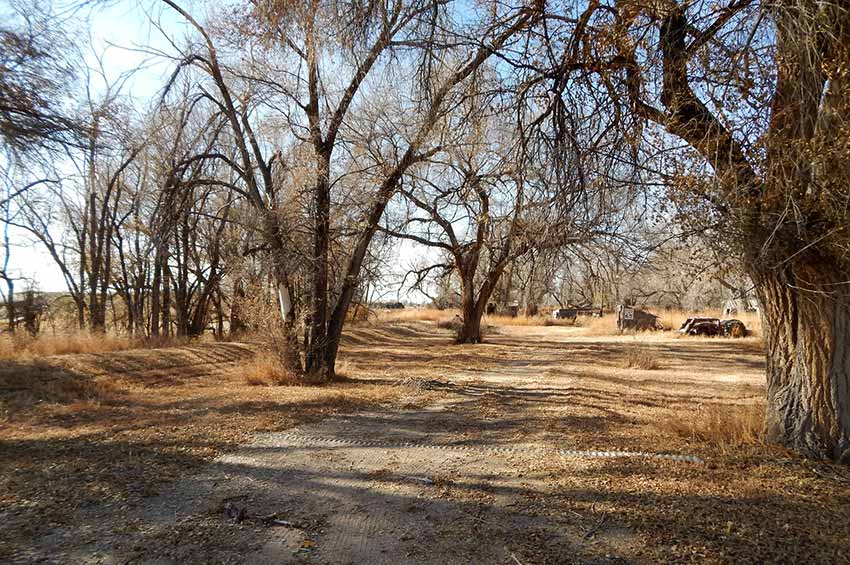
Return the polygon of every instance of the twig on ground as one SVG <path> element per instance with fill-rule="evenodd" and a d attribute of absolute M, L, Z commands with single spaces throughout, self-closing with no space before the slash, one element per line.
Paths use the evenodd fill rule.
<path fill-rule="evenodd" d="M 593 536 L 606 522 L 608 517 L 607 513 L 602 515 L 602 517 L 597 524 L 592 527 L 585 532 L 583 539 L 586 540 Z"/>
<path fill-rule="evenodd" d="M 299 524 L 287 520 L 279 519 L 276 513 L 270 515 L 259 518 L 260 522 L 266 525 L 273 526 L 282 526 L 297 529 L 303 529 Z"/>

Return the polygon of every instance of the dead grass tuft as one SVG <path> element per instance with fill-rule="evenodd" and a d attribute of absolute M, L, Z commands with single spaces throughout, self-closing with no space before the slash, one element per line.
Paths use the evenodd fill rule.
<path fill-rule="evenodd" d="M 303 384 L 298 377 L 284 367 L 277 355 L 269 351 L 262 351 L 254 357 L 235 367 L 234 372 L 241 374 L 245 383 L 251 386 L 294 386 Z"/>
<path fill-rule="evenodd" d="M 685 414 L 679 413 L 663 419 L 659 424 L 660 430 L 691 440 L 696 440 L 715 445 L 724 449 L 759 444 L 763 442 L 764 413 L 765 409 L 762 403 L 722 405 L 701 405 L 696 411 Z"/>
<path fill-rule="evenodd" d="M 645 349 L 630 349 L 627 353 L 622 365 L 625 368 L 630 369 L 653 370 L 661 369 L 661 364 L 656 355 L 650 351 Z"/>

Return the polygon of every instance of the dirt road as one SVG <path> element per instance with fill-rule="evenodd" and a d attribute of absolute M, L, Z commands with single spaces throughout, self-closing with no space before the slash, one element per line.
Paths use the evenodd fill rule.
<path fill-rule="evenodd" d="M 425 390 L 437 391 L 438 401 L 423 408 L 374 411 L 327 419 L 320 423 L 256 437 L 256 441 L 235 453 L 221 457 L 200 474 L 183 479 L 136 509 L 87 509 L 74 519 L 75 526 L 43 539 L 41 555 L 60 562 L 109 563 L 125 562 L 372 563 L 520 563 L 611 562 L 630 559 L 640 539 L 591 504 L 582 512 L 553 511 L 545 501 L 557 493 L 560 477 L 605 468 L 618 445 L 577 445 L 559 432 L 540 428 L 540 411 L 558 407 L 572 390 L 546 374 L 547 365 L 514 360 L 495 370 L 457 370 L 449 380 L 409 380 L 411 398 Z M 694 464 L 637 457 L 630 463 L 638 467 Z"/>
<path fill-rule="evenodd" d="M 550 515 L 538 502 L 556 490 L 554 476 L 606 465 L 604 459 L 593 459 L 594 452 L 560 455 L 558 438 L 532 440 L 510 433 L 513 423 L 476 417 L 465 409 L 471 395 L 496 395 L 483 387 L 489 380 L 478 375 L 475 386 L 454 385 L 437 405 L 411 410 L 368 412 L 329 420 L 281 433 L 265 434 L 236 453 L 222 457 L 200 474 L 183 480 L 138 510 L 120 516 L 120 525 L 92 510 L 74 520 L 82 526 L 45 541 L 45 547 L 59 553 L 67 544 L 79 547 L 52 557 L 62 562 L 116 563 L 135 560 L 154 563 L 217 562 L 277 563 L 518 563 L 613 562 L 630 556 L 635 536 L 620 527 L 609 525 L 605 513 Z M 501 388 L 510 383 L 514 403 L 524 404 L 523 394 L 536 395 L 534 389 L 506 379 L 506 374 L 492 373 Z M 656 465 L 654 461 L 641 458 L 637 465 Z"/>
<path fill-rule="evenodd" d="M 663 368 L 647 372 L 618 369 L 625 342 L 618 338 L 579 338 L 562 329 L 541 328 L 539 334 L 506 332 L 488 341 L 495 362 L 489 367 L 451 369 L 441 378 L 409 378 L 400 383 L 411 401 L 256 436 L 254 441 L 171 485 L 142 504 L 125 507 L 92 506 L 78 511 L 69 525 L 41 539 L 27 558 L 64 563 L 501 563 L 505 564 L 778 561 L 840 561 L 838 554 L 843 529 L 840 479 L 805 475 L 797 463 L 764 457 L 724 456 L 714 448 L 666 435 L 653 426 L 667 411 L 692 411 L 706 402 L 736 403 L 758 394 L 759 357 L 728 341 L 697 341 L 660 338 L 640 346 L 657 355 Z M 351 360 L 405 358 L 428 354 L 423 345 L 399 352 L 398 343 L 388 343 L 384 349 L 370 342 L 349 350 Z M 724 358 L 721 371 L 693 372 L 694 364 Z M 810 525 L 837 542 L 831 546 L 807 531 Z M 776 537 L 769 524 L 795 522 Z"/>

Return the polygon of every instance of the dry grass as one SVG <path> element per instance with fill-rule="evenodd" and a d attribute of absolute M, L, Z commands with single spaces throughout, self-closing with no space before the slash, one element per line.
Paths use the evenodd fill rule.
<path fill-rule="evenodd" d="M 660 310 L 649 307 L 644 309 L 649 312 L 658 315 L 661 322 L 666 330 L 671 335 L 675 333 L 686 319 L 693 317 L 735 318 L 742 321 L 750 332 L 750 337 L 759 337 L 761 333 L 761 322 L 758 313 L 744 313 L 733 316 L 725 317 L 720 310 L 708 310 L 693 312 L 678 310 Z M 582 328 L 581 334 L 589 336 L 605 336 L 621 334 L 617 327 L 617 316 L 612 313 L 599 318 L 595 317 L 579 317 L 576 321 L 576 325 Z M 648 331 L 643 333 L 648 335 L 657 334 L 658 332 Z"/>
<path fill-rule="evenodd" d="M 442 329 L 450 330 L 456 333 L 461 329 L 462 323 L 460 319 L 456 316 L 451 318 L 446 318 L 436 321 L 436 327 Z"/>
<path fill-rule="evenodd" d="M 850 506 L 845 479 L 829 466 L 796 460 L 783 451 L 761 444 L 762 407 L 752 399 L 764 396 L 764 359 L 758 340 L 682 339 L 668 332 L 596 337 L 582 333 L 586 328 L 507 327 L 482 346 L 452 346 L 449 332 L 436 329 L 433 323 L 396 322 L 348 329 L 338 370 L 350 379 L 321 387 L 247 386 L 244 374 L 232 369 L 248 362 L 247 346 L 228 344 L 164 351 L 138 351 L 80 357 L 72 370 L 67 367 L 76 356 L 38 365 L 35 361 L 6 362 L 0 377 L 0 455 L 0 502 L 12 518 L 0 526 L 0 562 L 4 543 L 17 548 L 75 518 L 74 509 L 106 503 L 132 505 L 223 451 L 242 445 L 256 432 L 277 431 L 334 414 L 384 406 L 407 407 L 449 393 L 432 384 L 445 383 L 477 392 L 460 399 L 464 425 L 457 430 L 464 442 L 480 439 L 504 444 L 569 445 L 575 448 L 684 453 L 701 456 L 708 465 L 629 459 L 578 461 L 550 457 L 516 472 L 539 474 L 552 484 L 552 491 L 527 499 L 537 513 L 583 515 L 607 511 L 607 528 L 647 542 L 632 556 L 636 562 L 842 562 Z M 631 349 L 643 351 L 659 360 L 661 368 L 651 373 L 622 366 Z"/>
<path fill-rule="evenodd" d="M 173 337 L 144 339 L 108 334 L 94 334 L 87 332 L 80 331 L 60 334 L 44 334 L 34 337 L 23 334 L 8 334 L 0 335 L 0 361 L 34 359 L 57 355 L 103 353 L 139 349 L 154 349 L 179 346 L 191 343 L 201 343 L 207 341 L 204 337 L 196 338 L 179 338 Z"/>
<path fill-rule="evenodd" d="M 670 310 L 652 310 L 650 307 L 649 311 L 659 315 L 661 321 L 666 329 L 676 331 L 686 319 L 694 317 L 708 317 L 724 319 L 737 319 L 743 322 L 750 332 L 750 335 L 756 337 L 761 335 L 761 320 L 759 314 L 754 312 L 744 312 L 729 316 L 724 316 L 721 309 L 710 309 L 698 311 Z"/>
<path fill-rule="evenodd" d="M 488 323 L 497 326 L 546 326 L 549 321 L 555 322 L 550 317 L 542 316 L 523 316 L 521 315 L 514 317 L 502 315 L 485 315 L 484 320 Z"/>
<path fill-rule="evenodd" d="M 653 353 L 648 350 L 640 348 L 635 348 L 628 351 L 622 365 L 626 369 L 655 370 L 661 369 L 661 364 L 656 354 Z"/>
<path fill-rule="evenodd" d="M 701 405 L 694 411 L 672 415 L 661 420 L 658 426 L 661 430 L 689 440 L 694 440 L 711 444 L 726 450 L 739 447 L 760 444 L 762 440 L 765 407 L 763 403 L 720 405 L 715 404 Z"/>
<path fill-rule="evenodd" d="M 63 367 L 58 367 L 42 361 L 14 362 L 0 362 L 0 425 L 4 418 L 19 411 L 42 403 L 67 405 L 79 402 L 100 402 L 106 399 L 116 397 L 116 386 L 112 383 L 104 380 L 94 379 L 84 373 Z"/>
<path fill-rule="evenodd" d="M 576 321 L 572 319 L 557 319 L 550 317 L 546 317 L 543 321 L 543 326 L 548 327 L 559 326 L 574 327 L 578 325 Z"/>
<path fill-rule="evenodd" d="M 236 366 L 233 370 L 236 374 L 241 376 L 245 383 L 252 386 L 293 386 L 301 384 L 296 376 L 286 369 L 282 364 L 278 356 L 269 351 L 261 351 L 254 357 Z"/>
<path fill-rule="evenodd" d="M 0 360 L 11 360 L 77 353 L 97 353 L 131 349 L 143 346 L 142 340 L 110 335 L 99 335 L 80 332 L 64 335 L 42 335 L 34 338 L 22 335 L 6 335 L 0 336 Z"/>
<path fill-rule="evenodd" d="M 500 315 L 484 315 L 484 322 L 497 327 L 512 326 L 574 326 L 582 328 L 582 335 L 593 336 L 601 336 L 616 335 L 620 333 L 617 327 L 615 314 L 608 313 L 601 317 L 579 317 L 574 322 L 570 320 L 555 320 L 546 315 L 513 317 Z M 440 324 L 447 328 L 451 325 L 451 320 L 460 312 L 455 309 L 440 310 L 432 308 L 408 308 L 396 309 L 376 310 L 373 318 L 380 322 L 432 322 Z M 711 317 L 726 318 L 720 309 L 697 311 L 665 310 L 648 307 L 644 309 L 657 315 L 667 331 L 676 331 L 688 317 Z M 741 320 L 751 332 L 750 336 L 757 337 L 761 335 L 761 322 L 758 313 L 742 313 L 728 317 Z"/>
<path fill-rule="evenodd" d="M 155 493 L 159 486 L 195 469 L 223 451 L 233 449 L 249 440 L 254 433 L 280 430 L 336 414 L 366 409 L 397 401 L 411 392 L 392 385 L 389 370 L 382 381 L 343 361 L 340 368 L 357 378 L 320 386 L 248 386 L 243 368 L 248 367 L 265 383 L 283 379 L 264 355 L 252 360 L 256 348 L 245 344 L 216 343 L 183 348 L 116 352 L 109 355 L 74 355 L 41 360 L 0 361 L 0 459 L 3 463 L 0 475 L 0 506 L 14 513 L 15 519 L 0 524 L 0 561 L 5 562 L 15 549 L 26 548 L 32 539 L 54 530 L 73 516 L 73 510 L 108 502 L 126 503 Z M 386 360 L 369 358 L 378 366 L 388 367 Z"/>
<path fill-rule="evenodd" d="M 617 327 L 617 320 L 616 315 L 610 314 L 606 314 L 601 317 L 581 317 L 576 319 L 576 325 L 582 328 L 581 334 L 589 336 L 602 336 L 615 335 L 620 333 Z"/>
<path fill-rule="evenodd" d="M 452 318 L 460 312 L 456 309 L 449 309 L 441 310 L 434 308 L 424 308 L 410 307 L 401 309 L 385 309 L 375 310 L 379 322 L 409 322 L 420 321 L 437 322 L 441 320 Z"/>

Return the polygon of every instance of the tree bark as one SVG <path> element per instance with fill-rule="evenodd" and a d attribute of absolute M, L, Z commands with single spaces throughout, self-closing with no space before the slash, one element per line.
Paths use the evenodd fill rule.
<path fill-rule="evenodd" d="M 765 426 L 767 438 L 807 456 L 850 463 L 850 297 L 835 290 L 847 277 L 822 267 L 830 263 L 827 258 L 821 258 L 824 262 L 812 260 L 794 263 L 783 270 L 753 273 L 763 310 L 762 316 L 767 349 L 767 409 Z"/>
<path fill-rule="evenodd" d="M 14 294 L 14 282 L 10 278 L 6 278 L 7 286 L 7 309 L 8 331 L 15 334 L 17 319 Z"/>
<path fill-rule="evenodd" d="M 494 266 L 492 270 L 488 273 L 484 282 L 481 287 L 476 298 L 475 291 L 474 274 L 461 271 L 462 293 L 462 325 L 455 340 L 457 344 L 475 344 L 482 343 L 481 326 L 481 321 L 487 305 L 502 275 L 507 257 L 503 261 Z"/>
<path fill-rule="evenodd" d="M 468 300 L 465 295 L 462 304 L 462 324 L 455 341 L 459 344 L 477 344 L 482 342 L 481 327 L 481 322 L 484 311 L 482 305 L 486 305 L 486 300 Z"/>
<path fill-rule="evenodd" d="M 161 308 L 162 330 L 162 335 L 167 338 L 171 336 L 171 274 L 167 262 L 167 256 L 164 255 L 162 269 L 162 295 Z"/>
<path fill-rule="evenodd" d="M 161 294 L 162 260 L 161 254 L 157 248 L 155 259 L 153 278 L 151 285 L 151 300 L 150 305 L 151 317 L 149 333 L 151 337 L 158 337 L 160 333 L 160 313 L 161 303 L 160 298 Z"/>
<path fill-rule="evenodd" d="M 328 363 L 328 330 L 327 326 L 328 306 L 328 258 L 330 239 L 330 188 L 329 183 L 330 155 L 319 155 L 319 168 L 314 195 L 314 212 L 313 251 L 311 272 L 312 278 L 310 329 L 310 336 L 304 368 L 312 380 L 323 382 L 333 378 L 333 363 Z"/>
<path fill-rule="evenodd" d="M 242 302 L 245 298 L 246 294 L 244 284 L 242 279 L 237 279 L 234 281 L 230 304 L 229 327 L 229 335 L 232 337 L 244 332 L 246 326 L 242 318 Z"/>

